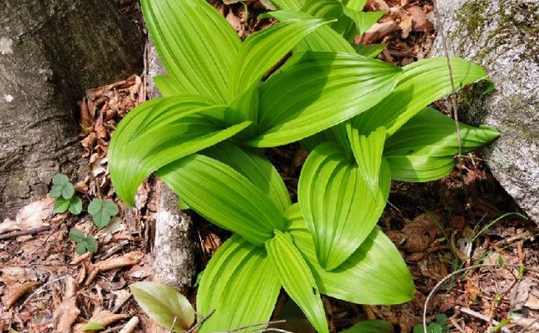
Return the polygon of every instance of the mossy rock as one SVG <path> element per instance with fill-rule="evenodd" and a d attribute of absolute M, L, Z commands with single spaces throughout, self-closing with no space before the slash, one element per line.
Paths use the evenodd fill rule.
<path fill-rule="evenodd" d="M 496 127 L 502 134 L 501 138 L 485 150 L 485 157 L 494 175 L 532 219 L 539 223 L 539 2 L 530 0 L 447 0 L 439 2 L 441 17 L 441 25 L 437 31 L 444 31 L 451 54 L 464 57 L 482 65 L 486 68 L 496 89 L 492 95 L 484 96 L 482 86 L 468 89 L 460 95 L 460 109 L 463 119 L 471 123 L 483 123 Z M 442 36 L 439 34 L 435 43 L 433 55 L 444 55 Z"/>

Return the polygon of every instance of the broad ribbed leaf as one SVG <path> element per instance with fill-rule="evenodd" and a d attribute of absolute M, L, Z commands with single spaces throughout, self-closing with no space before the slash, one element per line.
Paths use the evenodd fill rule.
<path fill-rule="evenodd" d="M 394 331 L 392 326 L 389 322 L 381 320 L 369 320 L 367 321 L 363 321 L 358 323 L 350 328 L 340 332 L 341 333 L 393 333 Z"/>
<path fill-rule="evenodd" d="M 254 83 L 258 81 L 283 58 L 303 39 L 322 25 L 328 23 L 327 21 L 315 18 L 302 18 L 304 19 L 289 20 L 279 23 L 249 36 L 242 44 L 240 51 L 240 55 L 237 59 L 235 65 L 237 75 L 235 81 L 235 91 L 238 95 L 248 88 Z"/>
<path fill-rule="evenodd" d="M 269 196 L 252 183 L 249 179 L 228 165 L 207 156 L 196 154 L 168 165 L 161 169 L 157 173 L 166 184 L 173 189 L 188 206 L 213 223 L 225 229 L 235 232 L 254 244 L 260 245 L 265 241 L 271 238 L 274 229 L 284 229 L 287 223 L 278 208 L 269 197 Z"/>
<path fill-rule="evenodd" d="M 151 282 L 139 282 L 128 286 L 138 304 L 150 318 L 154 320 L 162 327 L 173 332 L 185 332 L 192 326 L 195 320 L 195 311 L 187 298 L 180 293 L 177 289 L 161 283 Z"/>
<path fill-rule="evenodd" d="M 263 134 L 250 141 L 250 145 L 258 147 L 267 147 L 283 145 L 312 135 L 343 122 L 367 110 L 378 103 L 392 91 L 397 81 L 400 71 L 397 67 L 372 59 L 357 55 L 345 53 L 306 53 L 297 55 L 299 60 L 289 67 L 269 79 L 261 88 L 259 116 L 259 131 Z"/>
<path fill-rule="evenodd" d="M 292 222 L 290 234 L 293 236 L 294 242 L 304 255 L 309 263 L 320 288 L 321 293 L 335 298 L 358 304 L 399 304 L 411 300 L 415 292 L 412 277 L 401 255 L 389 238 L 376 228 L 350 258 L 336 270 L 329 272 L 322 268 L 318 262 L 311 234 L 302 224 L 301 218 Z"/>
<path fill-rule="evenodd" d="M 360 133 L 366 134 L 380 127 L 386 127 L 389 136 L 393 134 L 412 117 L 435 101 L 451 93 L 452 87 L 446 58 L 430 58 L 413 63 L 404 67 L 404 71 L 396 88 L 390 95 L 370 110 L 354 118 L 354 127 L 358 129 Z M 483 68 L 460 58 L 451 58 L 452 71 L 456 89 L 459 89 L 469 84 L 485 79 L 487 75 Z"/>
<path fill-rule="evenodd" d="M 228 142 L 224 142 L 211 148 L 204 153 L 228 165 L 245 176 L 256 186 L 272 200 L 274 204 L 283 214 L 291 204 L 290 196 L 281 176 L 272 164 L 265 158 L 251 151 L 239 147 Z"/>
<path fill-rule="evenodd" d="M 241 42 L 239 38 L 222 15 L 204 0 L 177 1 L 173 0 L 142 0 L 142 8 L 146 25 L 162 61 L 169 75 L 173 76 L 175 81 L 179 84 L 178 91 L 184 94 L 193 94 L 208 97 L 218 103 L 230 102 L 232 98 L 230 82 L 233 72 L 233 63 L 237 59 Z"/>
<path fill-rule="evenodd" d="M 383 127 L 379 128 L 368 136 L 360 135 L 356 129 L 349 127 L 350 131 L 348 133 L 351 149 L 360 173 L 371 188 L 377 188 L 381 168 L 383 151 L 386 138 L 385 130 Z"/>
<path fill-rule="evenodd" d="M 273 239 L 265 243 L 270 260 L 276 268 L 282 285 L 285 290 L 292 299 L 302 310 L 307 318 L 316 330 L 320 333 L 329 332 L 324 310 L 317 284 L 309 267 L 300 252 L 293 243 L 290 235 L 277 231 Z"/>
<path fill-rule="evenodd" d="M 281 9 L 299 11 L 302 9 L 305 4 L 306 0 L 271 0 L 272 2 L 273 3 Z"/>
<path fill-rule="evenodd" d="M 346 7 L 357 11 L 363 10 L 363 9 L 367 2 L 367 0 L 348 0 Z"/>
<path fill-rule="evenodd" d="M 298 199 L 308 228 L 313 236 L 319 264 L 329 271 L 336 269 L 353 254 L 372 231 L 384 209 L 388 193 L 391 177 L 388 166 L 384 164 L 381 170 L 381 151 L 379 156 L 364 155 L 362 159 L 379 159 L 378 163 L 369 163 L 378 165 L 378 169 L 369 176 L 369 181 L 364 177 L 361 169 L 346 157 L 338 147 L 330 143 L 326 143 L 319 146 L 310 154 L 301 172 L 298 188 Z M 371 181 L 372 177 L 376 177 L 376 181 Z"/>
<path fill-rule="evenodd" d="M 207 100 L 197 97 L 184 96 L 164 98 L 145 103 L 131 111 L 121 122 L 113 134 L 109 150 L 109 164 L 112 181 L 119 197 L 130 204 L 134 203 L 134 197 L 141 183 L 153 172 L 169 163 L 199 151 L 231 137 L 246 128 L 250 123 L 246 122 L 228 127 L 219 122 L 212 119 L 211 114 L 221 115 L 228 109 L 221 106 L 207 106 Z"/>
<path fill-rule="evenodd" d="M 181 95 L 185 94 L 184 93 L 180 84 L 175 80 L 173 76 L 167 75 L 160 75 L 153 78 L 155 86 L 157 87 L 159 92 L 162 97 L 171 97 Z"/>
<path fill-rule="evenodd" d="M 423 182 L 435 180 L 446 176 L 451 172 L 454 166 L 454 157 L 459 151 L 455 121 L 442 114 L 435 109 L 427 108 L 415 116 L 388 140 L 384 154 L 391 168 L 392 178 L 401 181 Z M 471 151 L 485 145 L 499 136 L 498 132 L 493 129 L 486 127 L 475 128 L 464 124 L 460 124 L 460 129 L 462 148 L 463 153 Z"/>
<path fill-rule="evenodd" d="M 209 317 L 198 332 L 205 333 L 223 332 L 245 326 L 267 322 L 270 318 L 277 300 L 281 286 L 278 273 L 263 249 L 252 245 L 237 236 L 233 236 L 223 244 L 212 257 L 202 275 L 197 295 L 197 305 L 200 315 L 200 319 Z"/>
<path fill-rule="evenodd" d="M 317 52 L 342 52 L 355 53 L 354 49 L 347 40 L 343 38 L 343 36 L 329 26 L 321 26 L 321 27 L 309 35 L 303 40 L 298 45 L 293 51 L 300 52 L 310 51 Z M 270 12 L 269 14 L 282 21 L 313 18 L 312 16 L 303 12 L 284 11 Z M 295 9 L 292 7 L 282 8 L 285 9 Z"/>
<path fill-rule="evenodd" d="M 361 12 L 347 8 L 344 12 L 346 16 L 350 18 L 354 23 L 359 34 L 363 34 L 373 26 L 385 13 L 381 11 L 369 12 Z"/>

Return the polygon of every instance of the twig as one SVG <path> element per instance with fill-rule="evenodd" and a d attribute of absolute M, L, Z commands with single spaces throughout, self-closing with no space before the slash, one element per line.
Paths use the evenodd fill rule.
<path fill-rule="evenodd" d="M 471 309 L 458 306 L 456 309 L 461 312 L 476 318 L 484 321 L 490 324 L 494 324 L 496 326 L 501 324 L 497 321 L 482 314 Z M 502 326 L 501 331 L 503 332 L 508 333 L 512 332 L 510 330 Z"/>
<path fill-rule="evenodd" d="M 455 318 L 450 318 L 450 321 L 455 328 L 460 332 L 462 333 L 466 333 L 464 329 L 458 324 L 457 320 L 453 319 Z"/>
<path fill-rule="evenodd" d="M 462 140 L 459 120 L 457 104 L 455 97 L 456 87 L 454 79 L 452 67 L 450 58 L 448 45 L 444 30 L 442 27 L 442 22 L 438 6 L 438 0 L 433 0 L 433 12 L 435 16 L 436 20 L 437 30 L 441 37 L 444 51 L 447 62 L 448 69 L 451 86 L 451 93 L 449 96 L 450 111 L 454 118 L 455 122 L 455 126 L 457 135 L 458 153 L 459 156 L 462 155 Z"/>
<path fill-rule="evenodd" d="M 127 322 L 119 332 L 120 333 L 129 333 L 133 332 L 133 331 L 139 323 L 139 318 L 136 316 L 134 316 Z"/>
<path fill-rule="evenodd" d="M 485 267 L 497 267 L 500 265 L 492 264 L 480 264 L 474 265 L 469 267 L 457 270 L 446 276 L 441 280 L 437 283 L 428 295 L 425 301 L 423 309 L 422 321 L 423 325 L 423 332 L 428 333 L 427 328 L 427 312 L 429 303 L 432 298 L 440 287 L 447 281 L 456 275 L 467 271 Z M 507 267 L 499 267 L 501 268 L 508 269 Z"/>
<path fill-rule="evenodd" d="M 23 230 L 10 232 L 2 235 L 0 235 L 0 240 L 4 240 L 17 237 L 22 236 L 30 235 L 33 236 L 39 233 L 50 230 L 52 226 L 48 225 L 47 226 L 43 226 L 27 230 Z"/>
<path fill-rule="evenodd" d="M 470 242 L 472 243 L 495 224 L 501 220 L 505 219 L 506 217 L 514 215 L 519 217 L 527 221 L 528 219 L 527 217 L 519 213 L 514 212 L 510 212 L 502 215 L 495 219 L 489 223 L 484 227 L 472 238 Z"/>
<path fill-rule="evenodd" d="M 216 310 L 214 308 L 209 314 L 202 318 L 199 322 L 189 329 L 186 333 L 191 333 L 198 329 L 200 327 L 214 314 Z"/>
<path fill-rule="evenodd" d="M 62 280 L 68 277 L 68 275 L 65 275 L 47 282 L 38 288 L 28 296 L 25 300 L 19 307 L 20 308 L 21 308 L 33 297 L 37 294 L 39 293 L 45 288 L 50 285 L 54 283 Z"/>

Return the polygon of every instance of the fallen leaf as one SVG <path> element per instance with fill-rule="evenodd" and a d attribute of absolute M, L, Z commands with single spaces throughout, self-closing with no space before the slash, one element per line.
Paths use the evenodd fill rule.
<path fill-rule="evenodd" d="M 412 18 L 411 16 L 407 15 L 402 15 L 401 18 L 401 22 L 400 20 L 399 26 L 401 30 L 401 38 L 406 39 L 409 35 L 412 30 L 413 23 Z"/>
<path fill-rule="evenodd" d="M 77 324 L 74 330 L 76 333 L 80 333 L 84 332 L 85 324 L 91 323 L 94 325 L 100 325 L 105 328 L 112 324 L 116 322 L 130 317 L 129 315 L 123 314 L 115 314 L 109 311 L 100 309 L 102 310 L 97 310 L 92 316 L 89 321 L 83 324 Z"/>
<path fill-rule="evenodd" d="M 118 257 L 114 257 L 97 263 L 91 266 L 91 269 L 85 284 L 87 285 L 94 280 L 98 273 L 118 268 L 134 265 L 140 262 L 140 260 L 144 257 L 144 253 L 140 251 L 134 251 Z"/>
<path fill-rule="evenodd" d="M 64 296 L 62 302 L 55 310 L 53 315 L 53 319 L 57 332 L 71 332 L 71 328 L 74 323 L 78 317 L 80 313 L 76 303 L 76 283 L 74 279 L 70 276 L 68 276 L 65 281 L 66 287 Z"/>
<path fill-rule="evenodd" d="M 417 6 L 413 6 L 406 9 L 410 13 L 413 23 L 413 29 L 414 31 L 423 32 L 428 32 L 433 30 L 433 24 L 428 20 L 427 15 L 423 9 L 421 7 Z"/>
<path fill-rule="evenodd" d="M 378 41 L 382 39 L 392 33 L 399 30 L 399 25 L 393 20 L 387 20 L 389 21 L 374 24 L 363 36 L 360 41 L 361 44 L 370 44 Z"/>
<path fill-rule="evenodd" d="M 30 291 L 40 283 L 33 281 L 29 281 L 31 282 L 18 283 L 9 288 L 7 292 L 2 299 L 4 305 L 4 309 L 8 310 L 23 296 Z"/>

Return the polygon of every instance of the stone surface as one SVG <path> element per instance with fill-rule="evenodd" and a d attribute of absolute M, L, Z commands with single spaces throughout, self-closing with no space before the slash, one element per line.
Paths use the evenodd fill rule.
<path fill-rule="evenodd" d="M 497 90 L 486 98 L 481 87 L 470 88 L 460 95 L 463 120 L 473 123 L 484 123 L 495 127 L 503 134 L 494 144 L 487 148 L 484 155 L 493 173 L 507 191 L 527 213 L 532 219 L 539 223 L 539 0 L 445 0 L 438 2 L 441 19 L 441 25 L 437 31 L 444 31 L 447 38 L 447 43 L 450 54 L 461 56 L 481 64 L 486 68 Z M 442 38 L 439 33 L 433 52 L 436 55 L 444 55 Z"/>
<path fill-rule="evenodd" d="M 80 152 L 77 102 L 88 88 L 112 82 L 140 70 L 142 57 L 143 37 L 138 28 L 120 15 L 118 9 L 107 0 L 2 0 L 0 7 L 0 221 L 12 214 L 27 202 L 46 193 L 52 176 L 58 172 L 73 173 L 78 167 Z"/>

